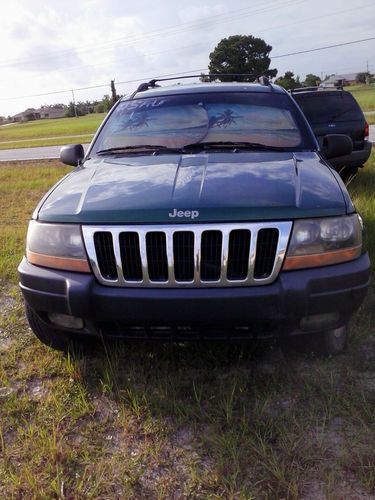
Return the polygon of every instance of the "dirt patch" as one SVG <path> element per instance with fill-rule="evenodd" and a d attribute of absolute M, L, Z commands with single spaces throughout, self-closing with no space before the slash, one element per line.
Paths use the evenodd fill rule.
<path fill-rule="evenodd" d="M 113 400 L 105 396 L 95 397 L 92 402 L 95 410 L 95 417 L 103 423 L 107 422 L 111 422 L 119 418 L 120 411 L 117 403 Z"/>
<path fill-rule="evenodd" d="M 1 314 L 5 315 L 11 311 L 16 305 L 16 300 L 12 297 L 8 295 L 4 294 L 3 294 L 1 295 L 0 296 L 0 310 Z"/>
<path fill-rule="evenodd" d="M 46 386 L 46 381 L 42 379 L 38 378 L 33 379 L 26 382 L 27 386 L 27 392 L 29 395 L 31 400 L 35 401 L 39 401 L 44 398 L 47 394 L 48 393 L 48 389 Z"/>
<path fill-rule="evenodd" d="M 1 329 L 0 330 L 0 353 L 9 350 L 14 343 L 14 342 L 13 338 L 12 340 L 8 333 Z"/>

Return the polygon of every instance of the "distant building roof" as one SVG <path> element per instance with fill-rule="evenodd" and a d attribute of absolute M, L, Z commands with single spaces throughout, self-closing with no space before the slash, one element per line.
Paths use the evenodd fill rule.
<path fill-rule="evenodd" d="M 325 78 L 324 83 L 331 83 L 339 81 L 337 80 L 355 81 L 358 73 L 349 73 L 347 74 L 338 74 L 332 75 L 326 79 Z"/>

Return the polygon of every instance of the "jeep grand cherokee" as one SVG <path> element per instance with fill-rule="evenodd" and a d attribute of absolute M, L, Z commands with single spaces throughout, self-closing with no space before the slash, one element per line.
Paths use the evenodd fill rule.
<path fill-rule="evenodd" d="M 262 83 L 212 83 L 159 87 L 153 82 L 141 86 L 132 96 L 121 99 L 104 120 L 85 156 L 81 145 L 64 146 L 61 152 L 61 161 L 77 167 L 44 196 L 32 216 L 27 237 L 26 255 L 19 266 L 20 282 L 31 327 L 40 340 L 54 348 L 65 349 L 72 343 L 84 343 L 93 336 L 139 339 L 232 339 L 274 336 L 302 335 L 320 352 L 328 354 L 341 351 L 345 345 L 347 323 L 364 298 L 368 285 L 370 262 L 362 243 L 362 223 L 339 176 L 327 163 L 303 114 L 287 92 L 266 81 Z M 345 136 L 332 135 L 325 138 L 325 157 L 351 153 L 351 140 Z"/>

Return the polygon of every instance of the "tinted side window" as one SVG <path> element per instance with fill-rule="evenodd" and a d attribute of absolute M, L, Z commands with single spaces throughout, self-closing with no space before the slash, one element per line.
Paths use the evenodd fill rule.
<path fill-rule="evenodd" d="M 338 92 L 337 94 L 325 94 L 322 92 L 309 95 L 294 95 L 295 99 L 301 108 L 310 123 L 325 123 L 330 122 L 353 121 L 359 120 L 362 118 L 360 109 L 356 101 L 351 95 Z"/>

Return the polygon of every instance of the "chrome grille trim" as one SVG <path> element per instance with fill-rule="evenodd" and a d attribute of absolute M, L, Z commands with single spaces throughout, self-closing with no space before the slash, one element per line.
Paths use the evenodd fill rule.
<path fill-rule="evenodd" d="M 292 227 L 292 222 L 286 221 L 279 222 L 204 224 L 184 224 L 163 226 L 159 225 L 99 226 L 82 226 L 82 230 L 87 253 L 94 273 L 98 281 L 104 285 L 118 287 L 185 288 L 197 288 L 256 286 L 270 284 L 276 279 L 280 271 L 285 255 Z M 227 276 L 229 249 L 229 241 L 231 230 L 250 230 L 249 264 L 247 278 L 240 280 L 229 280 Z M 221 262 L 221 275 L 218 281 L 202 281 L 200 277 L 201 243 L 203 231 L 220 231 L 222 235 Z M 194 235 L 194 279 L 190 281 L 176 281 L 174 272 L 173 233 L 181 231 L 191 231 Z M 151 281 L 148 272 L 148 267 L 146 247 L 146 236 L 147 232 L 163 232 L 166 237 L 166 249 L 168 269 L 168 280 L 162 282 L 158 281 Z M 138 232 L 143 279 L 139 281 L 133 281 L 125 280 L 122 267 L 119 237 L 122 232 Z M 265 278 L 259 279 L 254 278 L 258 231 L 262 229 L 276 229 L 279 235 L 272 273 Z M 94 235 L 98 232 L 108 232 L 112 234 L 118 279 L 107 279 L 102 276 L 99 268 L 94 241 Z"/>

